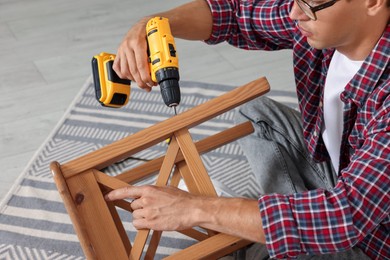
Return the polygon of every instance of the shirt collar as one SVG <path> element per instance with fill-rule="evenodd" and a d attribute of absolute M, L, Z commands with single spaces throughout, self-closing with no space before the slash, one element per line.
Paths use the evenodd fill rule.
<path fill-rule="evenodd" d="M 366 101 L 368 97 L 373 91 L 377 85 L 381 77 L 388 67 L 390 59 L 389 50 L 390 52 L 390 24 L 388 24 L 384 32 L 374 48 L 369 55 L 365 60 L 357 73 L 346 87 L 342 95 L 344 99 L 350 99 L 360 108 Z"/>
<path fill-rule="evenodd" d="M 343 101 L 350 99 L 359 107 L 363 106 L 367 99 L 370 93 L 372 93 L 382 75 L 388 67 L 390 59 L 389 51 L 390 49 L 390 24 L 388 24 L 384 32 L 372 51 L 365 60 L 357 73 L 346 87 L 344 92 L 340 95 Z M 331 58 L 336 50 L 332 49 L 325 49 L 322 51 L 324 56 L 323 63 L 326 69 L 325 74 L 327 73 Z"/>

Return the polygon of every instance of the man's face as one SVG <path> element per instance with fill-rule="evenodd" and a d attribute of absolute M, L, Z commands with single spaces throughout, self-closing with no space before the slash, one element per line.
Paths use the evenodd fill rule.
<path fill-rule="evenodd" d="M 372 25 L 365 23 L 366 15 L 365 0 L 339 0 L 329 7 L 325 9 L 315 12 L 317 19 L 316 21 L 310 19 L 300 8 L 295 1 L 290 14 L 290 18 L 297 21 L 300 30 L 303 35 L 307 37 L 308 43 L 313 47 L 318 49 L 331 48 L 336 48 L 340 51 L 345 49 L 350 51 L 354 48 L 357 48 L 364 36 L 362 33 Z M 330 0 L 307 0 L 307 3 L 312 6 L 317 6 Z"/>

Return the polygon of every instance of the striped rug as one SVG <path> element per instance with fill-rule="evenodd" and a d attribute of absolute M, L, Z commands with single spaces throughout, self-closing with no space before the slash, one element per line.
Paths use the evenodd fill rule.
<path fill-rule="evenodd" d="M 0 259 L 85 259 L 69 218 L 57 191 L 49 169 L 49 163 L 55 160 L 63 163 L 97 149 L 170 117 L 174 111 L 163 104 L 159 90 L 155 89 L 149 94 L 135 87 L 132 88 L 131 100 L 127 106 L 120 109 L 105 108 L 99 105 L 95 99 L 92 80 L 88 79 L 76 98 L 54 130 L 34 156 L 27 167 L 4 200 L 0 204 Z M 256 197 L 256 185 L 250 169 L 237 143 L 232 143 L 202 156 L 203 161 L 218 189 L 225 195 Z M 193 82 L 181 82 L 182 100 L 177 112 L 184 111 L 198 104 L 203 103 L 232 89 L 234 87 Z M 229 111 L 215 119 L 190 130 L 194 140 L 198 140 L 221 131 L 233 125 L 233 111 Z M 161 258 L 193 242 L 174 233 L 164 232 L 164 237 L 158 250 L 157 258 Z M 280 91 L 271 91 L 268 96 L 291 106 L 296 107 L 295 93 Z M 141 159 L 150 159 L 163 154 L 166 148 L 163 143 L 135 155 Z M 107 174 L 116 174 L 139 163 L 139 160 L 129 159 L 106 169 Z M 126 215 L 125 225 L 130 237 L 134 237 L 134 229 L 131 224 L 131 218 Z"/>

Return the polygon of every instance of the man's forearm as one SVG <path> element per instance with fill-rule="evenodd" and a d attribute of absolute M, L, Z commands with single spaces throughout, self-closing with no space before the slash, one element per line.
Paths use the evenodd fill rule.
<path fill-rule="evenodd" d="M 256 200 L 237 198 L 205 198 L 202 200 L 197 202 L 195 207 L 197 208 L 195 216 L 197 225 L 224 233 L 237 236 L 256 242 L 265 243 L 265 235 L 262 226 L 260 214 L 257 202 Z"/>
<path fill-rule="evenodd" d="M 162 16 L 168 18 L 170 23 L 171 30 L 174 37 L 190 40 L 206 40 L 210 37 L 212 29 L 212 16 L 208 5 L 205 0 L 195 0 L 165 12 L 158 13 L 144 18 L 144 19 L 148 19 L 155 16 Z"/>

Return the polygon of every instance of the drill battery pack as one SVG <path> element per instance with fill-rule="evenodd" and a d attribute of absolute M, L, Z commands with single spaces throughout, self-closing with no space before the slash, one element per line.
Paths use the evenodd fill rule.
<path fill-rule="evenodd" d="M 97 55 L 92 58 L 92 68 L 96 99 L 104 106 L 118 108 L 127 104 L 129 100 L 130 94 L 131 85 L 131 81 L 126 79 L 121 79 L 115 72 L 112 67 L 115 58 L 115 54 L 104 53 L 104 52 Z"/>

